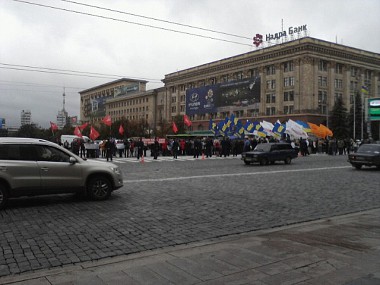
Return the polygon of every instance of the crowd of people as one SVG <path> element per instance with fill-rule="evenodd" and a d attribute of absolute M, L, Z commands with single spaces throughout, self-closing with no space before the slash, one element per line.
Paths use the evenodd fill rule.
<path fill-rule="evenodd" d="M 109 161 L 112 161 L 113 157 L 134 157 L 137 159 L 147 156 L 148 149 L 155 160 L 160 156 L 172 156 L 176 159 L 179 156 L 192 156 L 195 158 L 202 156 L 208 157 L 217 156 L 224 157 L 231 156 L 237 156 L 243 152 L 252 151 L 258 143 L 278 142 L 278 141 L 291 143 L 293 147 L 297 149 L 302 156 L 319 153 L 325 153 L 331 155 L 346 155 L 356 150 L 362 142 L 354 140 L 350 138 L 345 139 L 327 138 L 326 139 L 314 138 L 290 140 L 286 138 L 278 140 L 272 137 L 262 138 L 251 137 L 243 139 L 232 139 L 228 137 L 219 138 L 207 137 L 197 137 L 193 138 L 177 138 L 161 140 L 155 138 L 152 144 L 145 144 L 142 138 L 120 140 L 112 138 L 100 141 L 98 150 L 95 156 L 105 158 Z M 74 140 L 70 145 L 64 143 L 64 147 L 69 149 L 76 154 L 86 158 L 86 150 L 83 140 Z"/>

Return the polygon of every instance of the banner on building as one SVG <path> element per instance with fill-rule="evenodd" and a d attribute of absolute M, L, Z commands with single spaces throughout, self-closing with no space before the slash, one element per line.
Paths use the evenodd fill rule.
<path fill-rule="evenodd" d="M 106 112 L 105 104 L 107 99 L 110 99 L 114 97 L 112 96 L 108 96 L 106 97 L 102 97 L 94 99 L 91 99 L 89 104 L 90 105 L 86 106 L 87 111 L 88 109 L 92 115 L 92 116 L 96 117 L 100 117 L 105 116 Z"/>
<path fill-rule="evenodd" d="M 211 113 L 219 112 L 221 107 L 234 106 L 239 107 L 246 106 L 248 107 L 255 104 L 260 102 L 260 77 L 255 77 L 234 81 L 205 86 L 189 89 L 186 92 L 186 114 L 189 115 Z"/>
<path fill-rule="evenodd" d="M 140 91 L 139 84 L 140 83 L 135 83 L 125 86 L 115 87 L 114 90 L 114 97 L 122 96 L 127 95 L 131 93 L 134 93 Z"/>

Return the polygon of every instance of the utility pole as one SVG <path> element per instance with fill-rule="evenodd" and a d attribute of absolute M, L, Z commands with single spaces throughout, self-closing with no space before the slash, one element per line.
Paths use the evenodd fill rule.
<path fill-rule="evenodd" d="M 353 100 L 353 138 L 355 141 L 356 137 L 355 137 L 356 135 L 356 93 L 354 93 Z"/>
<path fill-rule="evenodd" d="M 364 107 L 363 96 L 363 92 L 361 92 L 361 102 L 362 106 L 361 113 L 361 141 L 363 141 L 364 127 Z"/>

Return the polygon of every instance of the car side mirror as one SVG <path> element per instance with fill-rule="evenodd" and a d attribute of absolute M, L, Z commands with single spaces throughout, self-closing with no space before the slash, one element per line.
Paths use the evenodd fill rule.
<path fill-rule="evenodd" d="M 69 160 L 70 164 L 74 164 L 78 161 L 73 157 L 70 157 Z"/>

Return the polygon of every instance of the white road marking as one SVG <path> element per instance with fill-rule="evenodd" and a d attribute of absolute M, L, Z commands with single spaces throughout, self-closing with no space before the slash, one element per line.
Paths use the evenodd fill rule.
<path fill-rule="evenodd" d="M 161 182 L 170 181 L 189 180 L 193 179 L 214 178 L 226 177 L 241 176 L 250 176 L 268 174 L 275 174 L 282 173 L 297 172 L 318 171 L 329 170 L 349 168 L 353 167 L 351 166 L 340 166 L 336 167 L 326 167 L 318 168 L 300 169 L 288 170 L 268 171 L 260 172 L 238 173 L 221 174 L 203 175 L 193 176 L 173 177 L 165 178 L 149 179 L 127 180 L 123 180 L 124 184 L 130 183 L 151 182 Z"/>

